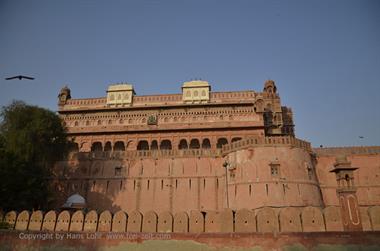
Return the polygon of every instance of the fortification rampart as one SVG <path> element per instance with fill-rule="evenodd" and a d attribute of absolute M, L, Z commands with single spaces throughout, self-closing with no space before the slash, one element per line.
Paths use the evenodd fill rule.
<path fill-rule="evenodd" d="M 231 143 L 222 147 L 222 155 L 225 155 L 231 152 L 244 149 L 251 147 L 270 146 L 268 147 L 283 146 L 297 147 L 303 149 L 310 153 L 311 153 L 311 147 L 310 143 L 296 138 L 291 136 L 273 136 L 269 137 L 265 137 L 253 138 L 243 139 L 235 142 L 231 142 Z"/>
<path fill-rule="evenodd" d="M 285 233 L 298 232 L 310 232 L 343 231 L 343 226 L 339 207 L 330 206 L 323 209 L 316 207 L 292 207 L 276 208 L 266 207 L 255 210 L 243 209 L 235 211 L 229 210 L 200 212 L 202 211 L 180 212 L 173 215 L 169 212 L 158 213 L 151 211 L 144 213 L 137 211 L 128 212 L 118 211 L 113 214 L 107 210 L 99 213 L 93 210 L 86 213 L 80 210 L 73 212 L 65 211 L 49 211 L 45 213 L 38 211 L 29 212 L 25 210 L 19 213 L 12 211 L 0 216 L 8 224 L 10 229 L 20 230 L 41 231 L 92 232 L 134 232 L 197 233 L 251 233 L 255 232 L 266 233 L 281 232 Z M 361 210 L 363 231 L 380 231 L 380 206 L 376 206 Z"/>
<path fill-rule="evenodd" d="M 55 169 L 57 184 L 57 193 L 62 195 L 61 200 L 57 203 L 57 207 L 62 205 L 69 196 L 75 193 L 81 194 L 87 201 L 89 208 L 108 209 L 114 208 L 128 211 L 137 210 L 144 212 L 154 210 L 159 213 L 166 211 L 173 213 L 184 211 L 189 212 L 193 210 L 219 210 L 226 207 L 236 210 L 244 208 L 254 209 L 266 206 L 280 207 L 289 206 L 322 206 L 322 201 L 310 153 L 306 149 L 303 141 L 295 140 L 290 137 L 275 137 L 264 141 L 244 141 L 240 144 L 233 144 L 233 151 L 223 156 L 223 149 L 200 149 L 140 151 L 98 151 L 86 153 L 78 152 L 73 154 L 69 160 L 58 162 Z M 227 171 L 224 166 L 226 162 L 230 165 Z"/>

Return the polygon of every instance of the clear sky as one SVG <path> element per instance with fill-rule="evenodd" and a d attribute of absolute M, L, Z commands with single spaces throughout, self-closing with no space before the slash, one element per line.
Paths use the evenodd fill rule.
<path fill-rule="evenodd" d="M 180 93 L 182 82 L 198 78 L 209 81 L 214 91 L 237 90 L 262 90 L 266 78 L 275 80 L 284 105 L 292 107 L 294 112 L 297 137 L 310 141 L 316 146 L 380 145 L 380 1 L 359 0 L 273 1 L 212 1 L 208 0 L 166 1 L 162 0 L 126 1 L 80 1 L 0 0 L 0 106 L 5 105 L 16 99 L 53 110 L 57 109 L 57 93 L 66 83 L 71 89 L 73 98 L 102 97 L 110 83 L 124 82 L 133 83 L 137 94 Z M 35 81 L 19 80 L 7 81 L 3 78 L 20 74 L 36 77 Z"/>

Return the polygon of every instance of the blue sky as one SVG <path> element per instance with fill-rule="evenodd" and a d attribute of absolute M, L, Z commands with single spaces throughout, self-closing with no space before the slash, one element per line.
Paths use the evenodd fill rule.
<path fill-rule="evenodd" d="M 237 90 L 262 90 L 264 81 L 269 78 L 275 80 L 284 105 L 292 107 L 294 112 L 297 137 L 310 141 L 316 146 L 380 145 L 380 1 L 352 1 L 348 0 L 314 1 L 172 1 L 156 0 L 134 1 L 60 1 L 0 0 L 0 106 L 7 105 L 14 99 L 23 100 L 32 104 L 56 110 L 57 95 L 61 87 L 68 84 L 71 89 L 73 98 L 80 98 L 105 96 L 105 90 L 110 83 L 128 82 L 133 84 L 138 94 L 179 93 L 182 82 L 197 78 L 209 81 L 214 91 Z M 5 81 L 4 78 L 20 74 L 34 76 L 34 81 Z"/>

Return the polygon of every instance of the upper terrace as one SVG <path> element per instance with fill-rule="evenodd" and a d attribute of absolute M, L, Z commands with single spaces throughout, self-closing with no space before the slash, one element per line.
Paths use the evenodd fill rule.
<path fill-rule="evenodd" d="M 177 106 L 193 104 L 193 105 L 202 104 L 229 104 L 244 103 L 251 104 L 262 98 L 278 98 L 278 95 L 275 91 L 275 86 L 273 81 L 267 81 L 263 92 L 247 91 L 217 92 L 211 92 L 211 87 L 207 81 L 190 81 L 183 84 L 181 94 L 171 94 L 149 95 L 137 96 L 131 84 L 122 84 L 110 85 L 107 91 L 107 96 L 98 98 L 72 99 L 70 89 L 64 86 L 59 95 L 59 111 L 102 110 L 106 109 L 125 108 L 159 107 L 166 106 Z M 272 83 L 273 89 L 268 88 Z"/>

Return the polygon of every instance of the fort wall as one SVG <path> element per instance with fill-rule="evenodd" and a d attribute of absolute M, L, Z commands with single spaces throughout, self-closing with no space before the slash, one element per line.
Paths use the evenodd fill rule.
<path fill-rule="evenodd" d="M 5 213 L 2 220 L 9 224 L 10 229 L 36 231 L 95 232 L 161 232 L 170 233 L 174 232 L 183 233 L 219 233 L 223 232 L 232 233 L 254 232 L 263 233 L 283 232 L 281 233 L 339 231 L 343 230 L 339 207 L 330 206 L 323 209 L 316 207 L 285 207 L 280 209 L 268 207 L 253 210 L 243 209 L 237 211 L 229 210 L 200 212 L 192 210 L 190 218 L 186 212 L 179 212 L 174 215 L 169 212 L 157 213 L 153 211 L 142 213 L 138 211 L 134 211 L 128 214 L 124 211 L 119 211 L 113 214 L 108 211 L 98 212 L 92 210 L 86 213 L 80 210 L 71 212 L 65 211 L 50 211 L 43 214 L 31 212 L 25 210 L 19 213 L 12 211 Z M 368 227 L 363 231 L 378 231 L 380 227 L 380 205 L 361 209 L 362 217 L 369 218 Z M 50 228 L 45 228 L 47 223 L 51 224 Z"/>
<path fill-rule="evenodd" d="M 56 186 L 57 192 L 63 195 L 56 205 L 63 204 L 67 197 L 75 192 L 84 196 L 89 208 L 108 209 L 112 211 L 123 210 L 130 212 L 136 210 L 144 212 L 153 210 L 159 213 L 167 211 L 173 213 L 184 211 L 188 213 L 192 210 L 209 210 L 218 211 L 228 207 L 235 210 L 246 208 L 254 209 L 266 206 L 284 207 L 289 206 L 322 206 L 321 197 L 314 170 L 309 170 L 313 165 L 308 145 L 299 140 L 288 137 L 273 137 L 265 141 L 252 139 L 252 144 L 243 140 L 235 142 L 220 149 L 204 149 L 141 151 L 122 151 L 79 153 L 73 154 L 69 160 L 58 162 L 56 168 L 57 182 Z M 227 172 L 223 164 L 227 162 L 231 165 Z M 242 151 L 243 146 L 248 149 Z"/>

